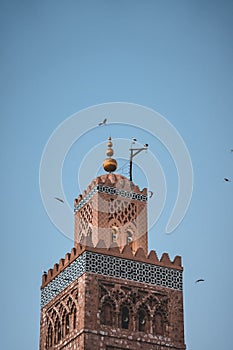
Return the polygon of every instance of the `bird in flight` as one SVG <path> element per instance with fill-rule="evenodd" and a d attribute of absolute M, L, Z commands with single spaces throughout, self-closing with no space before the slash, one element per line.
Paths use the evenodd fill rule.
<path fill-rule="evenodd" d="M 195 283 L 204 282 L 206 280 L 199 278 L 201 279 L 197 279 L 195 282 Z"/>
<path fill-rule="evenodd" d="M 154 194 L 153 191 L 149 191 L 149 197 L 150 199 L 153 195 Z"/>
<path fill-rule="evenodd" d="M 64 203 L 64 200 L 58 197 L 55 197 L 53 198 L 62 203 Z"/>
<path fill-rule="evenodd" d="M 108 118 L 104 118 L 104 120 L 97 125 L 99 126 L 106 125 L 107 119 Z"/>
<path fill-rule="evenodd" d="M 226 178 L 224 178 L 225 183 L 226 182 L 230 182 L 230 179 Z"/>

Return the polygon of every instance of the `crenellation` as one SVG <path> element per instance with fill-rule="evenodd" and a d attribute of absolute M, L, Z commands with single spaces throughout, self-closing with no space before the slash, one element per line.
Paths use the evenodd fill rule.
<path fill-rule="evenodd" d="M 172 264 L 172 263 L 168 254 L 169 253 L 163 253 L 161 258 L 160 261 L 161 263 L 168 264 L 168 265 Z"/>
<path fill-rule="evenodd" d="M 147 188 L 143 188 L 142 192 L 141 190 L 142 194 L 147 195 Z"/>
<path fill-rule="evenodd" d="M 124 255 L 122 256 L 127 256 L 127 258 L 132 259 L 134 257 L 132 249 L 129 245 L 125 245 L 121 251 L 120 254 Z"/>
<path fill-rule="evenodd" d="M 47 280 L 47 273 L 43 273 L 42 278 L 42 286 L 45 285 L 45 284 Z"/>
<path fill-rule="evenodd" d="M 174 266 L 180 266 L 181 268 L 182 264 L 182 260 L 181 256 L 176 256 L 173 261 L 172 264 L 173 262 Z"/>
<path fill-rule="evenodd" d="M 135 255 L 135 257 L 139 260 L 143 260 L 147 259 L 145 252 L 143 249 L 144 248 L 139 247 L 136 252 Z"/>
<path fill-rule="evenodd" d="M 75 241 L 75 245 L 74 245 L 76 250 L 76 254 L 79 255 L 82 249 L 82 245 L 80 243 L 76 242 Z"/>
<path fill-rule="evenodd" d="M 64 266 L 65 259 L 63 258 L 61 258 L 59 262 L 59 271 L 61 271 L 61 270 Z"/>
<path fill-rule="evenodd" d="M 158 263 L 159 261 L 157 254 L 154 250 L 151 250 L 149 254 L 148 255 L 148 260 L 152 261 L 150 262 Z"/>
<path fill-rule="evenodd" d="M 76 249 L 74 246 L 71 251 L 70 259 L 73 260 L 76 256 Z"/>
<path fill-rule="evenodd" d="M 65 258 L 65 265 L 67 266 L 70 262 L 70 256 L 71 254 L 70 253 L 66 253 Z"/>
<path fill-rule="evenodd" d="M 62 271 L 68 266 L 80 255 L 85 251 L 89 251 L 123 258 L 130 260 L 138 261 L 146 263 L 153 264 L 159 266 L 167 267 L 179 270 L 183 270 L 180 256 L 176 256 L 172 262 L 169 256 L 167 253 L 163 253 L 161 258 L 159 260 L 156 253 L 153 249 L 147 256 L 142 248 L 138 248 L 135 254 L 132 249 L 129 245 L 126 245 L 120 250 L 118 246 L 111 247 L 107 248 L 104 245 L 104 241 L 100 240 L 94 248 L 93 246 L 76 243 L 71 252 L 66 254 L 65 259 L 60 259 L 59 264 L 55 264 L 53 269 L 49 269 L 47 274 L 43 274 L 42 279 L 42 289 Z"/>
<path fill-rule="evenodd" d="M 58 272 L 59 268 L 59 264 L 57 263 L 55 263 L 53 269 L 53 274 L 56 274 Z"/>
<path fill-rule="evenodd" d="M 75 198 L 74 205 L 75 207 L 80 203 L 82 199 L 84 199 L 93 188 L 98 185 L 102 185 L 106 186 L 115 187 L 119 189 L 126 190 L 147 196 L 147 189 L 145 188 L 142 190 L 136 185 L 125 177 L 121 175 L 115 174 L 106 174 L 98 177 L 94 180 L 88 185 L 87 189 L 84 190 L 83 193 L 78 196 L 78 198 Z"/>

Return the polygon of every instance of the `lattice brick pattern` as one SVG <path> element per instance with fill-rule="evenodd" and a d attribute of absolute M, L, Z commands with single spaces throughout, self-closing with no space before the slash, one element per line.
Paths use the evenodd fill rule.
<path fill-rule="evenodd" d="M 93 216 L 92 205 L 92 201 L 85 206 L 85 207 L 80 210 L 80 218 L 79 222 L 80 228 L 80 232 L 85 231 L 86 231 L 89 226 L 90 223 L 92 223 Z"/>
<path fill-rule="evenodd" d="M 135 222 L 137 215 L 137 208 L 135 203 L 131 202 L 129 204 L 129 202 L 117 199 L 113 199 L 111 198 L 108 202 L 108 220 L 117 219 L 121 224 L 125 224 L 129 222 Z"/>
<path fill-rule="evenodd" d="M 182 272 L 178 270 L 157 266 L 150 264 L 135 261 L 131 260 L 94 253 L 87 252 L 86 261 L 86 267 L 87 271 L 99 274 L 131 280 L 138 282 L 148 283 L 174 289 L 182 290 Z"/>
<path fill-rule="evenodd" d="M 91 272 L 97 274 L 119 278 L 121 278 L 137 282 L 141 282 L 173 289 L 178 290 L 182 290 L 182 271 L 170 268 L 163 267 L 122 258 L 101 254 L 86 251 L 81 255 L 45 287 L 41 292 L 41 307 L 43 307 L 57 295 L 65 289 L 68 285 L 74 281 L 85 272 Z"/>

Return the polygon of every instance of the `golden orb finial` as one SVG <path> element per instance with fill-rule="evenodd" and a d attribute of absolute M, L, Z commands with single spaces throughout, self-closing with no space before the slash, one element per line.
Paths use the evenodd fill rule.
<path fill-rule="evenodd" d="M 105 159 L 103 163 L 103 166 L 104 170 L 110 173 L 115 171 L 117 168 L 117 161 L 115 159 L 111 158 L 113 156 L 114 152 L 112 148 L 113 143 L 112 145 L 111 136 L 110 138 L 109 136 L 107 145 L 108 147 L 106 151 L 106 154 L 108 158 Z"/>

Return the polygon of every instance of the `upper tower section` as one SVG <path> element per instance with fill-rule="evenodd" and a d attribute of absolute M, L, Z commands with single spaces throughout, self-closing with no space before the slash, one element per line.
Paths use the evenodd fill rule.
<path fill-rule="evenodd" d="M 111 158 L 113 154 L 111 137 L 108 141 L 108 148 L 106 152 L 108 158 L 104 160 L 103 167 L 109 173 L 100 176 L 93 180 L 86 190 L 74 201 L 75 223 L 75 228 L 74 237 L 75 243 L 82 243 L 89 245 L 97 246 L 100 248 L 113 248 L 117 246 L 121 248 L 128 244 L 134 252 L 141 247 L 147 253 L 148 248 L 147 227 L 147 189 L 140 190 L 138 186 L 122 175 L 111 173 L 117 169 L 117 163 L 115 159 Z"/>

